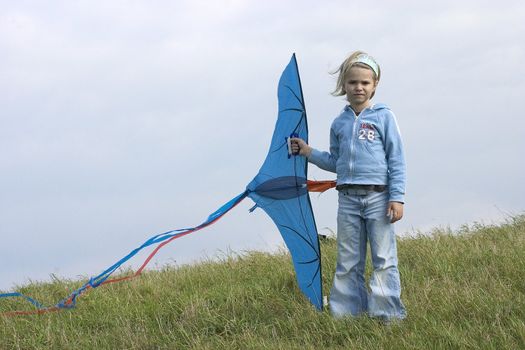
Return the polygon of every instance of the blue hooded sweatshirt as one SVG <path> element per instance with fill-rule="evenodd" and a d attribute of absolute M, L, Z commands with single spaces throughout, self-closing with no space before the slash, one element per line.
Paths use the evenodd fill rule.
<path fill-rule="evenodd" d="M 337 185 L 348 184 L 387 185 L 391 201 L 404 202 L 406 175 L 406 166 L 403 145 L 399 129 L 393 112 L 384 104 L 377 104 L 365 109 L 357 116 L 350 106 L 346 106 L 339 116 L 333 121 L 330 132 L 330 152 L 324 152 L 313 149 L 308 161 L 325 170 L 337 173 Z"/>

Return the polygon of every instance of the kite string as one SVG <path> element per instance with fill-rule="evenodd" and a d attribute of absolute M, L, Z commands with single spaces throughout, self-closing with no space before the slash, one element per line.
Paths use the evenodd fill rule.
<path fill-rule="evenodd" d="M 5 316 L 40 314 L 58 311 L 62 309 L 75 307 L 77 298 L 88 291 L 101 285 L 113 283 L 131 279 L 139 276 L 147 265 L 160 249 L 174 240 L 207 227 L 216 222 L 237 205 L 248 195 L 248 190 L 232 199 L 226 203 L 214 212 L 202 223 L 196 227 L 190 228 L 173 230 L 153 236 L 116 263 L 97 276 L 92 278 L 81 287 L 74 291 L 67 297 L 51 307 L 46 307 L 34 299 L 19 293 L 8 293 L 0 294 L 0 298 L 8 298 L 21 297 L 35 306 L 37 310 L 2 312 L 0 315 Z M 144 248 L 157 243 L 160 243 L 149 255 L 143 263 L 135 273 L 131 275 L 107 280 L 109 276 L 115 271 L 124 263 Z"/>

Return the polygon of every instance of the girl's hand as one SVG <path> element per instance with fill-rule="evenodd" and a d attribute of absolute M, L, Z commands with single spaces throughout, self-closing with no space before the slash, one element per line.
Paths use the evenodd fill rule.
<path fill-rule="evenodd" d="M 390 217 L 390 222 L 393 223 L 399 220 L 403 217 L 403 211 L 404 207 L 403 203 L 397 202 L 389 202 L 387 211 L 386 215 Z"/>
<path fill-rule="evenodd" d="M 299 138 L 291 138 L 291 145 L 292 153 L 308 157 L 311 155 L 312 149 L 305 141 Z"/>

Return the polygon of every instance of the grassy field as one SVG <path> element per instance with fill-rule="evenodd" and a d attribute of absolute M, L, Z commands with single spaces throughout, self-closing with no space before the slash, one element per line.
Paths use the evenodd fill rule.
<path fill-rule="evenodd" d="M 366 317 L 338 320 L 331 317 L 328 311 L 316 312 L 303 298 L 297 288 L 289 256 L 284 253 L 275 255 L 256 253 L 230 257 L 219 261 L 146 273 L 137 279 L 96 289 L 81 297 L 76 309 L 35 316 L 0 317 L 0 349 L 313 349 L 525 349 L 525 216 L 518 216 L 498 226 L 473 225 L 454 232 L 436 230 L 429 235 L 400 239 L 398 248 L 404 300 L 409 317 L 402 322 L 386 326 L 376 320 Z M 57 281 L 50 283 L 25 286 L 18 291 L 51 305 L 80 285 L 83 281 Z M 322 240 L 324 291 L 328 294 L 335 265 L 336 246 L 333 239 Z M 21 301 L 1 300 L 0 312 L 30 308 L 29 304 Z"/>

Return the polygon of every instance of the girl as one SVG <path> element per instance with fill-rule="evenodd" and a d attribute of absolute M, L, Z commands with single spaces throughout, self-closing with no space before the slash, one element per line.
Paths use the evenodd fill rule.
<path fill-rule="evenodd" d="M 299 138 L 292 139 L 292 152 L 308 157 L 308 161 L 323 169 L 337 174 L 337 189 L 339 193 L 339 204 L 337 220 L 337 265 L 330 297 L 330 310 L 334 316 L 359 315 L 366 312 L 371 316 L 380 318 L 388 321 L 405 318 L 406 312 L 400 297 L 401 288 L 398 267 L 396 243 L 393 223 L 402 218 L 406 175 L 403 145 L 395 117 L 391 110 L 384 104 L 372 104 L 370 99 L 374 96 L 381 74 L 380 67 L 372 57 L 360 50 L 350 55 L 334 74 L 338 74 L 335 96 L 345 95 L 348 103 L 332 124 L 330 132 L 330 152 L 322 152 L 311 147 Z M 373 269 L 367 291 L 364 274 L 368 241 L 370 245 Z"/>

